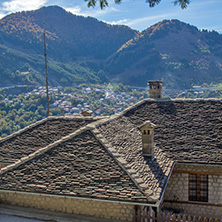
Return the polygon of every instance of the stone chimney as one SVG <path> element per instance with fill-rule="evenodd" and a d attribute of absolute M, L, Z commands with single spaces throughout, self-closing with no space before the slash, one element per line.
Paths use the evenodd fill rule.
<path fill-rule="evenodd" d="M 154 155 L 154 128 L 156 125 L 152 123 L 150 122 L 152 121 L 145 121 L 140 127 L 140 128 L 142 135 L 142 154 L 145 156 L 150 157 L 150 159 L 153 159 Z"/>
<path fill-rule="evenodd" d="M 162 86 L 163 82 L 158 80 L 154 80 L 152 81 L 148 81 L 149 88 L 149 92 L 150 98 L 156 99 L 157 98 L 162 98 Z"/>

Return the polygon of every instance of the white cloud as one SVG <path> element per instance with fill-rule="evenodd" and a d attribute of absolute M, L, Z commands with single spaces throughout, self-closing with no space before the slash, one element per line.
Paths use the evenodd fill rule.
<path fill-rule="evenodd" d="M 171 13 L 167 14 L 163 14 L 155 16 L 151 16 L 139 18 L 137 19 L 131 20 L 125 23 L 125 25 L 132 26 L 143 23 L 148 22 L 154 22 L 164 19 L 166 19 L 175 15 L 176 14 L 172 14 Z"/>
<path fill-rule="evenodd" d="M 7 15 L 5 14 L 0 12 L 0 19 L 4 17 L 5 16 Z"/>
<path fill-rule="evenodd" d="M 142 30 L 150 25 L 155 23 L 161 20 L 166 19 L 171 17 L 176 14 L 170 13 L 166 14 L 163 14 L 155 16 L 149 16 L 136 19 L 124 19 L 116 21 L 103 21 L 105 22 L 114 25 L 125 25 L 134 28 L 136 28 L 141 27 L 138 29 Z"/>
<path fill-rule="evenodd" d="M 117 25 L 122 24 L 126 25 L 129 21 L 129 19 L 123 19 L 121 20 L 108 22 L 106 21 L 103 21 L 112 25 Z"/>
<path fill-rule="evenodd" d="M 6 1 L 2 3 L 2 8 L 1 8 L 3 12 L 8 12 L 8 13 L 20 11 L 27 10 L 32 10 L 38 8 L 42 6 L 46 3 L 47 3 L 47 0 L 13 0 L 9 1 Z"/>
<path fill-rule="evenodd" d="M 78 6 L 70 8 L 65 8 L 65 10 L 72 13 L 76 15 L 82 15 L 81 8 Z"/>
<path fill-rule="evenodd" d="M 89 16 L 94 17 L 98 17 L 103 16 L 109 13 L 114 12 L 119 12 L 117 11 L 119 10 L 114 7 L 110 7 L 110 6 L 106 8 L 101 10 L 100 8 L 89 8 L 88 10 L 88 8 L 84 10 L 79 6 L 77 6 L 69 8 L 65 7 L 65 10 L 70 12 L 76 15 Z"/>

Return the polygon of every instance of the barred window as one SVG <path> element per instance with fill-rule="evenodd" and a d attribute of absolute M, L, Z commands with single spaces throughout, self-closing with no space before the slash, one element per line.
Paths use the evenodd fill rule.
<path fill-rule="evenodd" d="M 196 174 L 189 174 L 189 201 L 197 201 L 208 202 L 208 175 Z"/>

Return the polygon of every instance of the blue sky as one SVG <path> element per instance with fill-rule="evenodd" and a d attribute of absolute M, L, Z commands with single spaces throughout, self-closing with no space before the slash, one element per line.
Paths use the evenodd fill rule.
<path fill-rule="evenodd" d="M 187 9 L 183 10 L 178 6 L 174 6 L 172 2 L 174 0 L 162 0 L 160 4 L 153 8 L 149 8 L 145 0 L 122 0 L 122 3 L 117 5 L 109 0 L 109 7 L 103 10 L 98 7 L 92 8 L 88 8 L 86 2 L 83 0 L 0 0 L 0 18 L 4 17 L 7 14 L 14 12 L 26 10 L 32 10 L 37 9 L 43 6 L 56 5 L 60 6 L 74 14 L 94 17 L 101 21 L 103 21 L 112 24 L 122 24 L 141 31 L 164 19 L 178 19 L 182 21 L 198 27 L 200 29 L 215 30 L 222 34 L 222 0 L 191 0 L 191 3 Z"/>

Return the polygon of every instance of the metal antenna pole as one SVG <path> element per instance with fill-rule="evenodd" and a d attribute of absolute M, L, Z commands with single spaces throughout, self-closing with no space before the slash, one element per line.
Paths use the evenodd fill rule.
<path fill-rule="evenodd" d="M 46 46 L 46 40 L 45 27 L 44 28 L 44 50 L 45 64 L 45 68 L 46 82 L 46 87 L 47 101 L 47 114 L 49 117 L 49 98 L 48 87 L 48 83 L 47 68 L 47 61 Z M 45 26 L 45 22 L 42 23 L 44 23 L 44 27 Z"/>

